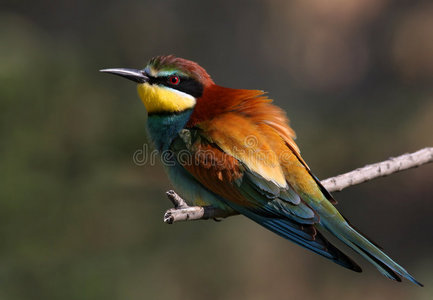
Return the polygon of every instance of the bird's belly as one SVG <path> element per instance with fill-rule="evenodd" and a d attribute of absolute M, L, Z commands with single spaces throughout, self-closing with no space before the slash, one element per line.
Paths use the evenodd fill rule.
<path fill-rule="evenodd" d="M 219 196 L 208 190 L 204 187 L 190 174 L 181 166 L 176 163 L 178 162 L 173 162 L 173 164 L 168 164 L 164 165 L 164 168 L 177 193 L 180 194 L 189 205 L 204 206 L 211 206 L 225 210 L 232 210 L 229 206 L 225 204 L 223 199 Z"/>

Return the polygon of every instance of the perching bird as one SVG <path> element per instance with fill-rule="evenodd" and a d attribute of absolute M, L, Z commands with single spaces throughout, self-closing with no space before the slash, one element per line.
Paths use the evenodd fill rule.
<path fill-rule="evenodd" d="M 122 76 L 138 83 L 138 93 L 148 113 L 148 130 L 153 143 L 158 152 L 167 151 L 165 168 L 175 188 L 191 205 L 211 206 L 232 212 L 236 211 L 281 236 L 356 272 L 362 271 L 356 263 L 327 240 L 321 233 L 328 231 L 370 262 L 385 276 L 396 281 L 401 281 L 401 275 L 419 286 L 423 286 L 403 268 L 395 262 L 376 245 L 356 230 L 335 208 L 336 201 L 315 176 L 302 158 L 295 142 L 295 134 L 288 124 L 288 120 L 283 110 L 272 104 L 263 91 L 227 88 L 215 84 L 206 71 L 195 62 L 173 56 L 159 56 L 151 59 L 144 69 L 106 69 L 101 71 Z"/>

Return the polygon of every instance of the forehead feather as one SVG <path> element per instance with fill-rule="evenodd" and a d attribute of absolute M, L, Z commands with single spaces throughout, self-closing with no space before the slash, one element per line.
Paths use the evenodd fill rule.
<path fill-rule="evenodd" d="M 205 70 L 195 62 L 191 61 L 171 55 L 167 56 L 159 56 L 152 58 L 149 62 L 147 67 L 152 71 L 161 76 L 165 76 L 170 75 L 176 73 L 181 75 L 185 75 L 191 77 L 204 84 L 214 83 Z"/>

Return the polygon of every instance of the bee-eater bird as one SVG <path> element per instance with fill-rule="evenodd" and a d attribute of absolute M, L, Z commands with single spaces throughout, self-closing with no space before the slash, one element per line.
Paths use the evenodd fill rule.
<path fill-rule="evenodd" d="M 164 167 L 175 188 L 190 205 L 211 206 L 230 212 L 237 212 L 281 236 L 356 272 L 362 271 L 356 263 L 327 240 L 322 233 L 328 231 L 371 263 L 386 277 L 398 281 L 403 277 L 418 285 L 423 286 L 403 268 L 382 251 L 378 246 L 357 231 L 335 208 L 336 201 L 313 174 L 301 156 L 298 147 L 294 141 L 295 135 L 283 110 L 272 104 L 263 91 L 227 88 L 215 84 L 206 71 L 197 63 L 170 55 L 153 57 L 143 70 L 121 68 L 100 70 L 109 73 L 116 74 L 136 82 L 139 96 L 148 113 L 147 125 L 149 134 L 155 148 L 160 152 L 166 151 L 173 154 L 163 157 L 167 160 Z"/>

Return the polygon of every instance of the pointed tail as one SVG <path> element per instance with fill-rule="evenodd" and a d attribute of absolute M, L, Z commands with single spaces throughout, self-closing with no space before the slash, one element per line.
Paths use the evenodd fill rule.
<path fill-rule="evenodd" d="M 354 229 L 348 222 L 337 219 L 331 219 L 326 217 L 321 219 L 321 225 L 354 250 L 375 266 L 381 273 L 392 280 L 401 281 L 400 275 L 401 276 L 422 287 L 423 285 L 412 276 L 402 267 L 394 261 L 369 240 Z"/>

